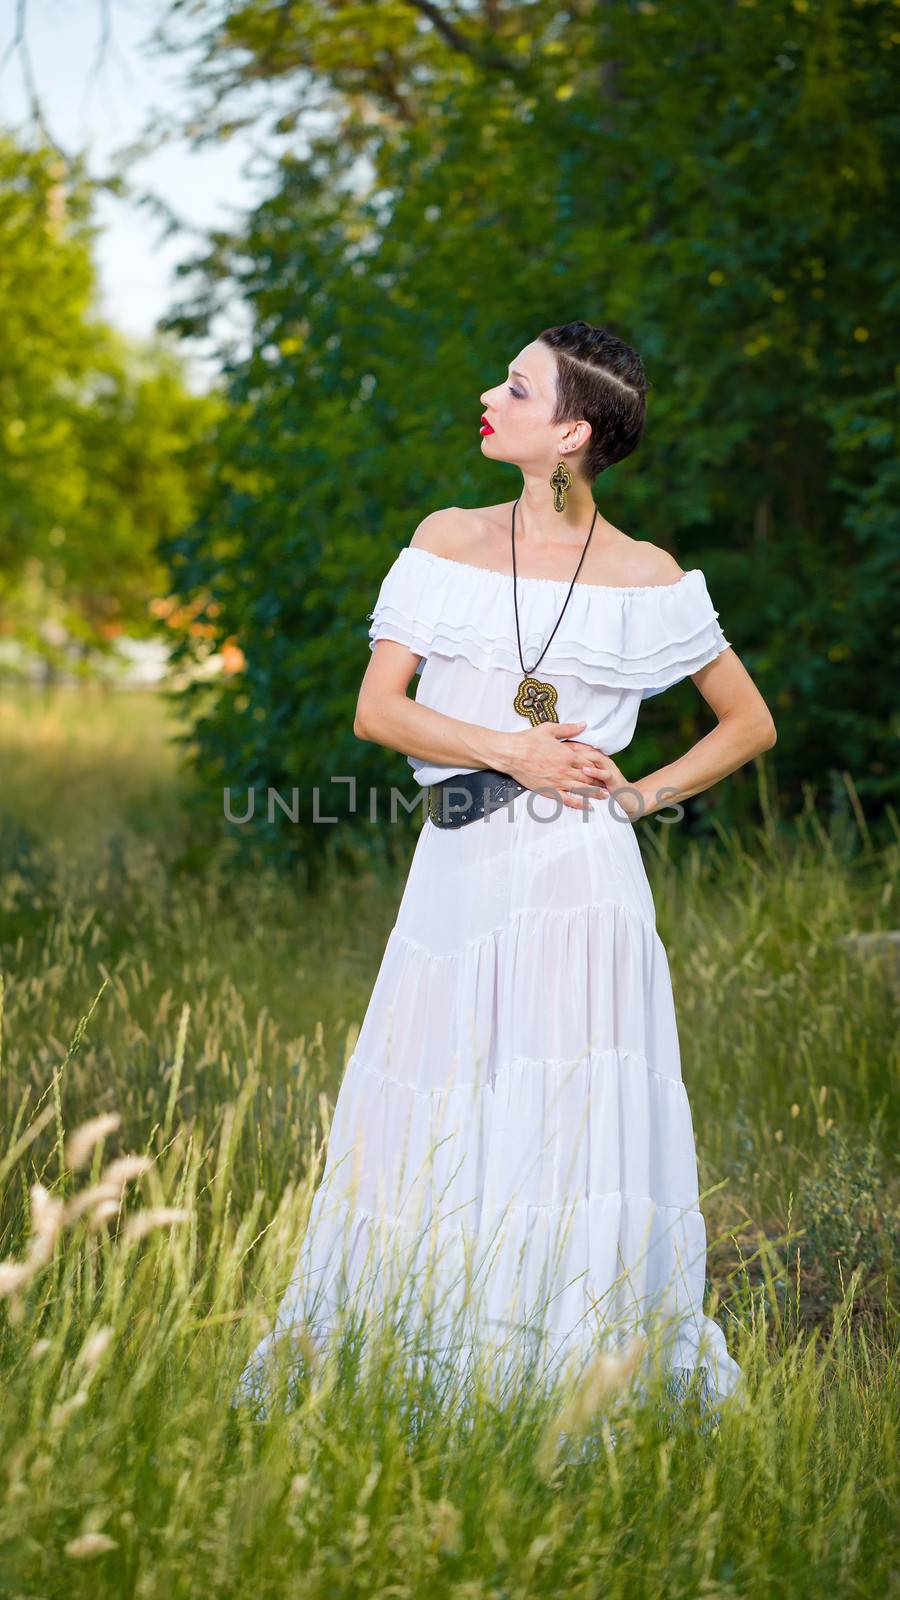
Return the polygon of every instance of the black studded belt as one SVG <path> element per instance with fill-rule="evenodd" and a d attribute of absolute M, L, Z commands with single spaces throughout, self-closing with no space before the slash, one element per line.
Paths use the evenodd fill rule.
<path fill-rule="evenodd" d="M 428 786 L 427 816 L 435 825 L 445 828 L 456 828 L 481 818 L 525 791 L 526 787 L 508 774 L 494 769 L 479 769 L 473 772 L 461 772 Z"/>

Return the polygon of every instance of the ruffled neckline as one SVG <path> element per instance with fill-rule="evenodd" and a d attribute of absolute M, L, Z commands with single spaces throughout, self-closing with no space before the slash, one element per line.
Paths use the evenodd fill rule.
<path fill-rule="evenodd" d="M 513 601 L 513 575 L 406 545 L 399 552 L 384 579 L 370 620 L 370 646 L 380 637 L 394 638 L 424 659 L 433 654 L 444 658 L 465 657 L 474 667 L 488 671 L 498 669 L 521 675 L 523 662 L 539 662 L 542 673 L 574 676 L 586 683 L 655 693 L 698 669 L 727 646 L 700 567 L 688 570 L 675 583 L 654 585 L 605 585 L 523 576 Z"/>
<path fill-rule="evenodd" d="M 700 569 L 689 569 L 672 583 L 653 585 L 633 585 L 629 586 L 576 582 L 573 588 L 592 592 L 631 595 L 650 593 L 671 592 L 703 575 Z M 463 572 L 476 574 L 481 578 L 494 578 L 512 584 L 514 574 L 438 555 L 420 546 L 407 546 L 399 553 L 407 557 L 414 556 L 438 563 L 442 566 L 459 568 Z M 517 572 L 515 582 L 568 590 L 572 579 L 557 579 L 524 575 Z"/>

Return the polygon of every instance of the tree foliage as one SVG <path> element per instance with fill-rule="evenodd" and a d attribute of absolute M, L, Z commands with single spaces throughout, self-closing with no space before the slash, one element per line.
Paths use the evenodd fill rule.
<path fill-rule="evenodd" d="M 92 219 L 94 187 L 82 170 L 69 177 L 53 150 L 25 148 L 10 136 L 0 136 L 0 527 L 0 627 L 50 657 L 54 653 L 44 625 L 50 619 L 83 647 L 104 648 L 119 632 L 143 636 L 155 628 L 147 599 L 165 594 L 168 572 L 157 545 L 190 524 L 222 400 L 189 392 L 176 354 L 157 341 L 143 348 L 124 339 L 99 314 L 92 252 L 96 229 Z"/>
<path fill-rule="evenodd" d="M 219 464 L 196 525 L 168 545 L 180 594 L 214 593 L 220 637 L 238 640 L 247 665 L 197 717 L 197 758 L 218 805 L 223 782 L 258 793 L 302 785 L 304 820 L 285 847 L 308 856 L 324 832 L 312 824 L 309 786 L 346 773 L 413 784 L 405 760 L 358 743 L 351 730 L 358 683 L 367 661 L 367 619 L 383 574 L 424 513 L 441 505 L 489 503 L 516 493 L 517 475 L 480 457 L 480 393 L 542 326 L 579 316 L 611 326 L 641 351 L 652 383 L 648 428 L 639 453 L 594 485 L 603 512 L 626 531 L 669 547 L 685 566 L 702 566 L 726 634 L 757 679 L 776 716 L 778 791 L 793 802 L 845 769 L 875 810 L 888 792 L 898 625 L 896 416 L 897 282 L 891 254 L 897 210 L 897 9 L 885 0 L 685 0 L 685 4 L 492 4 L 481 7 L 254 4 L 216 8 L 203 70 L 218 115 L 250 80 L 296 84 L 297 127 L 317 94 L 333 126 L 279 161 L 270 196 L 235 237 L 216 236 L 170 326 L 188 336 L 208 331 L 220 298 L 237 287 L 252 318 L 253 351 L 228 365 L 232 409 L 219 434 Z M 624 770 L 637 774 L 671 758 L 673 711 L 682 737 L 699 735 L 705 712 L 687 684 L 646 709 Z M 734 781 L 714 802 L 727 809 L 744 803 Z"/>

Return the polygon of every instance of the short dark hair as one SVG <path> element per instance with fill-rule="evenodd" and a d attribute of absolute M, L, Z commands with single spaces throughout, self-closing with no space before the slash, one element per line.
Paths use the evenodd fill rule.
<path fill-rule="evenodd" d="M 551 423 L 583 418 L 591 423 L 592 431 L 584 461 L 585 476 L 591 483 L 608 467 L 626 458 L 636 449 L 642 437 L 646 414 L 646 395 L 650 385 L 639 353 L 608 329 L 579 320 L 543 330 L 537 337 L 555 351 L 557 359 L 556 405 Z"/>

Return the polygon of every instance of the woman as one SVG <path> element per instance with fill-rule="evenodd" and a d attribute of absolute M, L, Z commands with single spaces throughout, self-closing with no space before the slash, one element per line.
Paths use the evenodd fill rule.
<path fill-rule="evenodd" d="M 645 420 L 646 377 L 639 355 L 604 328 L 577 322 L 545 330 L 517 355 L 506 380 L 483 395 L 482 453 L 520 468 L 524 484 L 517 501 L 471 510 L 452 508 L 427 515 L 384 578 L 369 628 L 372 656 L 360 690 L 354 732 L 406 755 L 429 800 L 399 910 L 335 1107 L 324 1172 L 291 1285 L 243 1377 L 252 1391 L 274 1340 L 300 1325 L 327 1335 L 351 1292 L 371 1308 L 389 1301 L 413 1321 L 427 1308 L 433 1345 L 462 1359 L 483 1339 L 517 1357 L 522 1344 L 548 1376 L 634 1330 L 664 1329 L 665 1364 L 675 1382 L 696 1376 L 704 1402 L 728 1396 L 740 1375 L 717 1324 L 703 1315 L 706 1239 L 689 1105 L 682 1077 L 669 969 L 633 824 L 711 785 L 775 742 L 774 724 L 765 703 L 723 635 L 699 568 L 684 572 L 666 551 L 623 534 L 597 512 L 591 486 L 600 473 L 638 447 Z M 673 763 L 629 782 L 613 758 L 631 742 L 641 701 L 690 675 L 717 717 L 719 725 Z"/>

